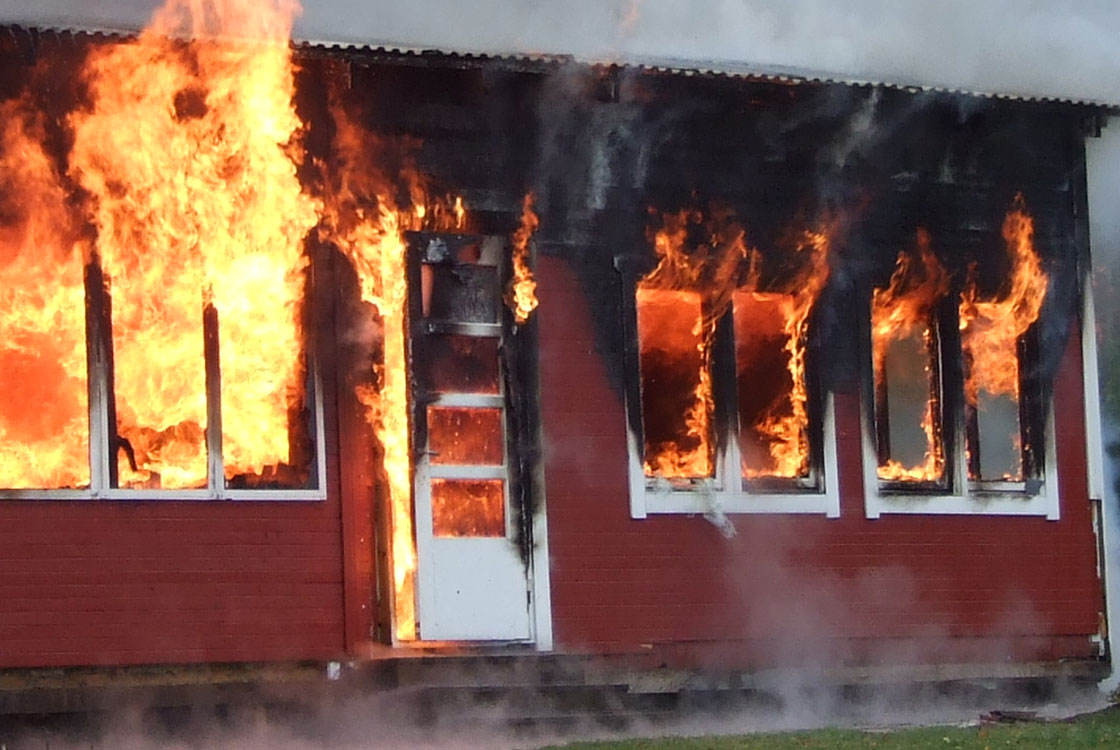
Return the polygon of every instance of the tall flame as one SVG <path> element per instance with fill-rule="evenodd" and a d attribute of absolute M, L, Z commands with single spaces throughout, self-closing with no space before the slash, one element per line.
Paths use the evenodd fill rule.
<path fill-rule="evenodd" d="M 521 325 L 527 322 L 532 313 L 540 303 L 536 295 L 537 284 L 529 264 L 530 242 L 539 225 L 539 219 L 533 210 L 534 195 L 528 192 L 523 199 L 521 223 L 513 236 L 512 276 L 506 295 L 506 303 L 513 313 L 517 324 Z"/>
<path fill-rule="evenodd" d="M 416 550 L 414 537 L 409 412 L 407 244 L 403 232 L 410 230 L 456 231 L 464 228 L 467 210 L 460 195 L 432 199 L 422 177 L 410 168 L 393 178 L 385 177 L 377 161 L 386 147 L 356 121 L 342 102 L 332 100 L 331 111 L 336 128 L 320 237 L 338 247 L 350 262 L 358 278 L 362 300 L 372 306 L 381 334 L 381 360 L 373 363 L 374 385 L 357 389 L 358 400 L 366 407 L 368 420 L 382 448 L 390 505 L 391 538 L 390 549 L 393 579 L 394 634 L 399 641 L 417 638 L 415 599 Z M 393 198 L 398 192 L 397 179 L 405 181 L 411 206 L 398 206 Z"/>
<path fill-rule="evenodd" d="M 365 133 L 340 104 L 331 106 L 336 131 L 332 157 L 332 182 L 320 234 L 343 252 L 357 273 L 362 300 L 372 305 L 381 330 L 382 359 L 373 363 L 374 385 L 357 389 L 357 396 L 367 411 L 367 417 L 382 448 L 390 507 L 394 621 L 396 638 L 404 640 L 416 638 L 415 587 L 416 554 L 413 533 L 406 333 L 407 321 L 407 288 L 405 226 L 413 219 L 399 212 L 368 148 Z M 424 203 L 415 204 L 413 215 L 422 221 L 427 209 Z"/>
<path fill-rule="evenodd" d="M 0 394 L 0 489 L 85 487 L 90 483 L 83 267 L 87 250 L 73 231 L 66 194 L 54 164 L 41 145 L 44 140 L 42 117 L 29 115 L 22 99 L 0 104 L 0 193 L 2 197 L 0 230 Z"/>
<path fill-rule="evenodd" d="M 743 466 L 743 475 L 749 478 L 767 477 L 794 478 L 807 475 L 811 453 L 809 437 L 809 395 L 806 365 L 809 318 L 817 299 L 827 283 L 829 272 L 828 254 L 834 229 L 831 225 L 815 230 L 803 230 L 796 246 L 800 271 L 785 286 L 785 292 L 754 293 L 757 298 L 775 302 L 784 335 L 790 381 L 788 396 L 779 400 L 750 427 L 755 433 L 770 443 L 771 465 L 766 467 Z"/>
<path fill-rule="evenodd" d="M 797 233 L 793 249 L 795 272 L 761 292 L 762 253 L 745 245 L 744 231 L 728 210 L 715 209 L 707 219 L 698 210 L 662 216 L 662 227 L 652 235 L 659 264 L 639 282 L 637 295 L 639 340 L 643 370 L 643 419 L 647 422 L 646 475 L 671 478 L 710 477 L 714 469 L 712 345 L 719 319 L 734 306 L 736 345 L 743 353 L 759 342 L 747 340 L 775 324 L 789 378 L 777 395 L 757 412 L 740 413 L 740 433 L 765 446 L 766 459 L 761 466 L 744 454 L 741 470 L 745 478 L 794 478 L 807 474 L 810 455 L 809 436 L 809 394 L 806 375 L 808 319 L 829 274 L 828 256 L 833 226 Z M 665 388 L 690 388 L 690 399 L 676 416 L 674 435 L 650 438 L 649 421 L 667 403 L 675 409 L 678 401 L 666 399 Z M 705 241 L 689 248 L 689 232 L 704 231 Z M 766 320 L 748 320 L 753 315 L 763 315 Z M 663 393 L 645 393 L 659 387 Z M 674 426 L 671 418 L 663 426 Z"/>
<path fill-rule="evenodd" d="M 875 289 L 872 298 L 872 333 L 874 374 L 877 393 L 885 389 L 888 353 L 893 343 L 910 339 L 915 336 L 920 337 L 925 356 L 925 371 L 928 395 L 920 425 L 925 437 L 925 449 L 922 463 L 908 467 L 895 459 L 889 459 L 878 466 L 878 477 L 892 481 L 935 481 L 944 474 L 944 451 L 938 427 L 936 410 L 938 406 L 936 376 L 932 369 L 935 356 L 934 345 L 934 308 L 949 291 L 948 276 L 932 251 L 930 236 L 925 230 L 919 230 L 917 236 L 918 255 L 904 251 L 899 253 L 894 271 L 886 289 Z"/>
<path fill-rule="evenodd" d="M 965 396 L 969 404 L 976 405 L 980 390 L 995 395 L 1008 395 L 1018 399 L 1020 387 L 1017 350 L 1017 341 L 1039 317 L 1049 280 L 1033 245 L 1033 220 L 1027 212 L 1022 194 L 1018 194 L 1003 221 L 1002 233 L 1011 261 L 1010 279 L 1005 293 L 995 300 L 983 300 L 973 278 L 963 293 L 959 311 L 962 340 L 969 364 L 965 386 Z"/>
<path fill-rule="evenodd" d="M 1034 221 L 1027 212 L 1022 194 L 1017 194 L 1003 222 L 1002 234 L 1011 262 L 1011 269 L 1004 293 L 996 299 L 981 299 L 975 273 L 971 273 L 959 306 L 959 321 L 965 364 L 965 400 L 970 409 L 984 411 L 982 393 L 992 398 L 1004 397 L 1017 405 L 1020 397 L 1020 366 L 1018 346 L 1019 340 L 1039 317 L 1048 287 L 1049 278 L 1034 247 Z M 1007 436 L 1019 447 L 1020 435 L 1016 424 L 1014 434 Z M 980 478 L 974 468 L 970 468 L 974 478 Z M 1013 473 L 1004 478 L 1018 479 Z"/>
<path fill-rule="evenodd" d="M 663 215 L 661 228 L 653 232 L 654 248 L 659 264 L 639 281 L 636 296 L 642 384 L 642 410 L 646 433 L 644 467 L 646 475 L 668 478 L 709 478 L 714 472 L 713 402 L 711 367 L 711 349 L 718 320 L 727 309 L 738 280 L 741 261 L 748 257 L 743 231 L 727 213 L 720 213 L 707 224 L 699 211 L 683 210 L 679 213 Z M 684 398 L 683 413 L 672 414 L 660 425 L 653 420 L 660 401 L 676 408 L 680 399 Z M 690 227 L 706 229 L 706 242 L 690 249 L 687 245 Z"/>
<path fill-rule="evenodd" d="M 299 401 L 304 372 L 299 311 L 304 283 L 303 237 L 317 223 L 317 203 L 302 192 L 293 158 L 293 141 L 301 126 L 292 106 L 294 88 L 288 38 L 294 4 L 253 0 L 170 0 L 135 41 L 98 47 L 90 55 L 83 70 L 90 89 L 90 107 L 70 116 L 75 137 L 70 172 L 92 196 L 98 255 L 111 293 L 115 393 L 119 434 L 133 445 L 139 471 L 133 472 L 121 457 L 121 484 L 170 488 L 204 486 L 207 480 L 205 429 L 207 414 L 203 311 L 210 304 L 217 311 L 221 377 L 222 441 L 226 478 L 290 463 L 289 410 Z M 170 38 L 184 33 L 195 37 L 188 46 Z"/>

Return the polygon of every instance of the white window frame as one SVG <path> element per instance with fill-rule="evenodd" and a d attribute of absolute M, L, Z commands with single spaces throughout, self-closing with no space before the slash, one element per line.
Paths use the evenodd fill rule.
<path fill-rule="evenodd" d="M 640 519 L 660 514 L 822 514 L 829 518 L 839 518 L 840 511 L 834 399 L 831 392 L 822 397 L 821 438 L 822 467 L 816 479 L 817 489 L 786 492 L 752 492 L 746 489 L 742 478 L 737 436 L 731 435 L 716 458 L 715 478 L 675 482 L 662 478 L 650 478 L 645 475 L 641 443 L 627 418 L 628 474 L 631 519 Z M 625 400 L 625 414 L 640 413 L 641 403 L 633 404 L 628 394 Z"/>
<path fill-rule="evenodd" d="M 861 435 L 865 512 L 868 519 L 876 519 L 886 514 L 1038 516 L 1054 521 L 1060 520 L 1060 498 L 1054 429 L 1053 395 L 1045 405 L 1042 476 L 1037 492 L 1027 492 L 1025 482 L 977 482 L 968 479 L 968 466 L 964 448 L 966 439 L 963 419 L 956 420 L 958 427 L 953 439 L 942 441 L 947 445 L 952 445 L 953 455 L 946 457 L 946 465 L 952 464 L 953 485 L 942 491 L 932 491 L 886 488 L 878 475 L 879 464 L 873 399 L 869 397 L 868 389 L 863 387 L 860 396 Z M 873 362 L 865 362 L 863 366 L 864 378 L 874 382 Z M 871 346 L 865 346 L 865 352 L 872 352 Z M 867 309 L 870 316 L 872 307 L 868 303 Z M 958 337 L 953 345 L 959 347 Z"/>
<path fill-rule="evenodd" d="M 116 453 L 110 449 L 109 438 L 113 433 L 108 422 L 108 373 L 102 345 L 111 346 L 111 336 L 99 326 L 92 327 L 96 332 L 90 337 L 87 324 L 87 381 L 89 425 L 88 432 L 90 487 L 86 489 L 0 489 L 0 500 L 46 500 L 197 501 L 225 500 L 264 501 L 322 501 L 326 499 L 326 467 L 324 415 L 322 382 L 313 350 L 309 349 L 307 370 L 313 393 L 313 418 L 315 449 L 313 464 L 316 487 L 312 489 L 232 489 L 226 487 L 221 447 L 220 388 L 216 382 L 207 382 L 207 487 L 203 489 L 145 489 L 113 488 L 109 486 L 110 461 L 116 460 Z"/>

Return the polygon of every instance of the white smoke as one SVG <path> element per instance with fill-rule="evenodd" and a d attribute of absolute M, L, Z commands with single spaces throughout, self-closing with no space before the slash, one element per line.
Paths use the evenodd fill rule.
<path fill-rule="evenodd" d="M 485 0 L 304 0 L 305 10 L 294 31 L 303 40 L 445 49 L 466 52 L 571 54 L 582 60 L 683 62 L 778 72 L 791 70 L 862 79 L 998 93 L 1091 99 L 1120 104 L 1120 9 L 1113 0 L 827 0 Z M 12 23 L 132 29 L 142 26 L 159 0 L 0 0 L 0 21 Z"/>

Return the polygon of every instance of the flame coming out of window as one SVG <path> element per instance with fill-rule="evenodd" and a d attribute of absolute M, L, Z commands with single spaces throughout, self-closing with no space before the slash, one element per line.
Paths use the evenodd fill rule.
<path fill-rule="evenodd" d="M 300 311 L 304 282 L 303 238 L 319 219 L 316 201 L 303 193 L 291 154 L 300 124 L 292 105 L 294 87 L 288 40 L 292 5 L 230 0 L 170 0 L 135 41 L 96 47 L 82 71 L 90 89 L 90 105 L 70 115 L 75 140 L 69 166 L 72 178 L 92 195 L 97 252 L 110 293 L 117 431 L 135 449 L 137 472 L 120 456 L 121 486 L 195 487 L 207 484 L 207 407 L 203 312 L 210 305 L 216 312 L 221 375 L 222 449 L 227 479 L 290 462 L 289 413 L 301 399 L 304 373 Z M 188 45 L 172 38 L 185 35 L 193 39 Z"/>
<path fill-rule="evenodd" d="M 506 303 L 513 313 L 516 324 L 521 325 L 527 322 L 532 313 L 540 305 L 536 293 L 537 284 L 529 264 L 530 242 L 539 225 L 539 219 L 533 210 L 534 195 L 530 193 L 524 196 L 520 226 L 513 235 L 512 275 L 506 295 Z"/>
<path fill-rule="evenodd" d="M 73 230 L 66 195 L 53 162 L 43 150 L 42 120 L 20 99 L 0 106 L 0 212 L 6 218 L 0 228 L 0 394 L 0 488 L 76 488 L 90 484 L 83 268 L 87 250 Z"/>
<path fill-rule="evenodd" d="M 995 477 L 976 466 L 970 454 L 970 478 L 1022 480 L 1022 450 L 1018 417 L 1021 381 L 1019 347 L 1020 339 L 1039 318 L 1049 282 L 1034 246 L 1034 221 L 1027 212 L 1023 196 L 1019 194 L 1005 217 L 1002 234 L 1010 260 L 1010 272 L 1002 293 L 993 299 L 982 298 L 975 272 L 971 273 L 959 306 L 959 320 L 965 367 L 965 402 L 980 422 L 980 441 L 984 446 L 996 442 L 990 433 L 997 431 L 1009 433 L 1014 449 L 1011 457 L 1000 470 L 1003 476 Z M 1005 420 L 990 419 L 997 411 L 1011 415 Z M 969 445 L 971 455 L 979 446 Z M 1004 443 L 1008 435 L 1001 435 Z M 987 467 L 987 462 L 976 462 Z"/>
<path fill-rule="evenodd" d="M 757 414 L 745 414 L 740 404 L 740 443 L 761 442 L 768 445 L 769 461 L 748 462 L 749 451 L 744 448 L 743 475 L 748 478 L 774 477 L 788 479 L 806 476 L 809 471 L 811 452 L 809 436 L 809 396 L 806 362 L 809 318 L 817 299 L 827 282 L 829 272 L 828 257 L 833 229 L 829 226 L 822 229 L 801 231 L 795 245 L 799 271 L 777 292 L 750 291 L 758 317 L 744 315 L 736 320 L 737 346 L 740 352 L 750 347 L 754 330 L 764 330 L 768 319 L 779 323 L 788 376 L 788 388 Z M 740 387 L 740 399 L 742 403 L 744 388 Z M 757 281 L 752 279 L 751 286 L 757 286 Z"/>
<path fill-rule="evenodd" d="M 713 401 L 711 366 L 712 344 L 719 318 L 726 310 L 737 283 L 741 262 L 749 256 L 742 229 L 730 221 L 705 223 L 701 212 L 685 210 L 662 216 L 662 227 L 653 233 L 653 243 L 659 264 L 639 281 L 636 296 L 639 345 L 643 424 L 645 436 L 644 467 L 646 475 L 673 479 L 702 478 L 714 476 Z M 704 242 L 688 248 L 690 230 L 705 230 Z"/>
<path fill-rule="evenodd" d="M 761 253 L 746 246 L 743 229 L 726 210 L 713 210 L 707 219 L 699 210 L 661 216 L 661 227 L 651 234 L 659 264 L 639 281 L 636 295 L 645 475 L 677 479 L 713 477 L 715 469 L 713 374 L 713 347 L 721 318 L 732 308 L 739 382 L 739 424 L 744 478 L 794 478 L 807 475 L 810 464 L 809 425 L 809 395 L 806 374 L 807 329 L 811 311 L 827 280 L 831 228 L 797 233 L 790 252 L 797 270 L 761 289 Z M 752 368 L 765 355 L 784 376 Z M 768 378 L 767 387 L 760 388 L 756 376 Z"/>
<path fill-rule="evenodd" d="M 921 460 L 905 462 L 895 457 L 882 457 L 877 470 L 879 478 L 890 481 L 939 481 L 943 476 L 945 459 L 939 424 L 939 375 L 933 370 L 938 357 L 936 334 L 935 308 L 950 290 L 948 276 L 931 250 L 930 235 L 919 229 L 917 236 L 917 253 L 900 251 L 888 288 L 874 290 L 872 300 L 872 336 L 877 420 L 887 419 L 893 429 L 897 423 L 889 418 L 905 413 L 906 388 L 917 383 L 919 390 L 915 396 L 923 413 L 920 419 Z M 892 442 L 898 443 L 903 436 L 891 433 Z M 911 371 L 919 366 L 921 373 Z M 895 376 L 888 381 L 888 373 Z"/>

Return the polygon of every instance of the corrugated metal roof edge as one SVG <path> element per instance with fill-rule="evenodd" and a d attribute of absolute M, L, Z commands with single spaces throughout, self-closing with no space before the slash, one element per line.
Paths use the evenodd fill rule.
<path fill-rule="evenodd" d="M 500 53 L 460 51 L 384 43 L 375 45 L 312 40 L 292 40 L 295 48 L 312 54 L 316 52 L 432 62 L 442 59 L 457 65 L 500 65 L 522 71 L 541 72 L 567 64 L 572 64 L 673 75 L 724 78 L 738 78 L 786 84 L 812 84 L 880 88 L 911 93 L 934 93 L 982 99 L 1052 104 L 1108 110 L 1111 114 L 1120 114 L 1120 103 L 1086 98 L 1035 95 L 1019 93 L 969 90 L 902 80 L 888 81 L 780 66 L 720 61 L 700 61 L 666 58 L 596 59 L 564 54 L 540 53 Z M 0 33 L 20 31 L 34 35 L 51 34 L 121 40 L 134 37 L 138 31 L 107 28 L 80 28 L 0 24 Z"/>

